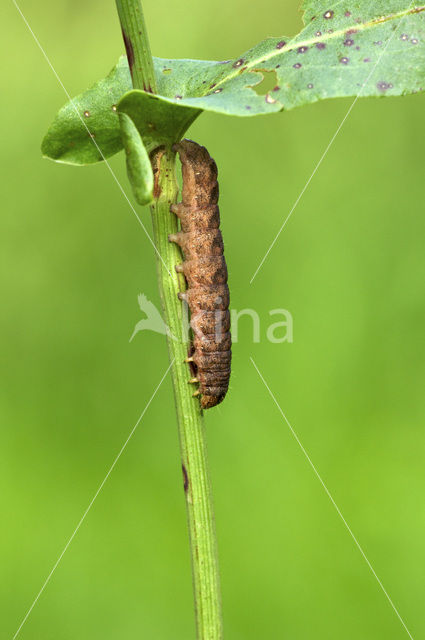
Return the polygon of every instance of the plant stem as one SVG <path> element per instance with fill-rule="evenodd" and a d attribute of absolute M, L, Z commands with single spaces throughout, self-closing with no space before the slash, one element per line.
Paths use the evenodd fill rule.
<path fill-rule="evenodd" d="M 187 383 L 192 376 L 186 360 L 188 353 L 188 340 L 183 321 L 183 305 L 176 295 L 186 287 L 184 277 L 175 273 L 175 265 L 183 261 L 179 246 L 168 241 L 169 234 L 178 232 L 178 224 L 176 216 L 170 213 L 170 205 L 177 201 L 178 189 L 175 173 L 175 155 L 170 148 L 160 147 L 152 155 L 155 177 L 154 203 L 151 207 L 154 239 L 158 252 L 156 256 L 158 280 L 164 319 L 172 334 L 167 338 L 178 423 L 184 488 L 187 510 L 192 569 L 197 636 L 198 640 L 222 640 L 221 598 L 216 537 L 211 485 L 208 467 L 205 427 L 199 401 L 193 397 L 193 386 Z M 151 91 L 155 90 L 155 80 L 153 76 L 153 65 L 140 0 L 116 0 L 127 51 L 133 52 L 136 63 L 132 76 L 134 88 L 144 89 L 147 81 Z"/>
<path fill-rule="evenodd" d="M 177 198 L 178 188 L 175 176 L 175 154 L 169 150 L 161 150 L 156 153 L 159 196 L 151 208 L 155 243 L 164 263 L 157 255 L 157 271 L 163 311 L 167 325 L 177 340 L 168 337 L 169 356 L 173 363 L 172 375 L 179 430 L 183 478 L 186 501 L 192 562 L 192 568 L 197 634 L 199 640 L 222 640 L 221 603 L 216 538 L 211 486 L 208 468 L 205 428 L 198 398 L 193 397 L 193 386 L 188 384 L 191 374 L 188 365 L 184 361 L 188 353 L 188 344 L 183 325 L 183 306 L 177 296 L 178 292 L 184 289 L 184 279 L 176 274 L 174 266 L 183 259 L 177 244 L 168 242 L 168 234 L 177 232 L 177 218 L 170 213 L 169 207 Z"/>
<path fill-rule="evenodd" d="M 126 50 L 134 88 L 154 93 L 156 92 L 156 83 L 153 63 L 142 7 L 140 0 L 116 0 L 116 4 L 121 25 Z"/>

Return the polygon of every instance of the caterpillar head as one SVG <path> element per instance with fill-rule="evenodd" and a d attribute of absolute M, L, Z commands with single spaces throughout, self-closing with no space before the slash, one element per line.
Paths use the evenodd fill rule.
<path fill-rule="evenodd" d="M 184 205 L 188 207 L 199 208 L 204 208 L 208 206 L 217 204 L 219 193 L 217 178 L 218 173 L 216 163 L 210 156 L 206 149 L 190 140 L 185 139 L 173 146 L 173 150 L 179 153 L 180 158 L 182 165 L 183 187 L 182 192 L 182 200 Z"/>

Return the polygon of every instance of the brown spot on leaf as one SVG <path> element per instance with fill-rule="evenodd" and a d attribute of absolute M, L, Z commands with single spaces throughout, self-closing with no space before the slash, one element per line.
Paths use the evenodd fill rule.
<path fill-rule="evenodd" d="M 383 81 L 381 81 L 377 83 L 377 87 L 380 92 L 384 93 L 391 88 L 392 88 L 392 85 Z"/>

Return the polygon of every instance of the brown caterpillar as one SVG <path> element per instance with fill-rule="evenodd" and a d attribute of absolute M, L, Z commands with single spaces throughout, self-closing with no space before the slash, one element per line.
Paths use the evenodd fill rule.
<path fill-rule="evenodd" d="M 220 220 L 218 202 L 217 166 L 205 148 L 188 139 L 174 145 L 173 150 L 179 153 L 182 166 L 183 187 L 182 192 L 182 202 L 171 206 L 170 210 L 177 215 L 181 223 L 181 232 L 169 235 L 169 240 L 178 244 L 182 249 L 185 260 L 181 265 L 176 265 L 176 271 L 184 274 L 188 285 L 187 291 L 179 294 L 179 298 L 187 302 L 191 313 L 190 325 L 194 333 L 192 352 L 188 361 L 192 362 L 197 376 L 189 382 L 200 382 L 199 390 L 193 395 L 201 394 L 201 408 L 207 409 L 219 404 L 224 399 L 229 385 L 231 357 L 231 347 L 228 277 L 227 268 L 224 256 L 222 235 L 219 228 Z"/>

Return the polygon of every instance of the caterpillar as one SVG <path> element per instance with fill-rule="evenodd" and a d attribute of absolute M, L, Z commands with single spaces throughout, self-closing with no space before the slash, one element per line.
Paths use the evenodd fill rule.
<path fill-rule="evenodd" d="M 175 267 L 177 272 L 184 274 L 188 285 L 187 291 L 179 293 L 179 298 L 187 303 L 191 314 L 190 325 L 193 332 L 193 344 L 187 361 L 191 363 L 196 375 L 190 382 L 199 382 L 199 390 L 193 395 L 201 395 L 200 402 L 203 409 L 211 408 L 222 402 L 228 390 L 231 367 L 231 345 L 228 276 L 226 263 L 223 253 L 223 239 L 219 228 L 220 220 L 218 201 L 219 191 L 217 179 L 217 166 L 205 148 L 192 141 L 186 139 L 173 146 L 173 151 L 178 153 L 181 161 L 183 182 L 182 191 L 182 202 L 171 205 L 170 210 L 179 218 L 181 229 L 178 233 L 169 235 L 169 240 L 178 244 L 184 253 L 184 262 Z"/>

